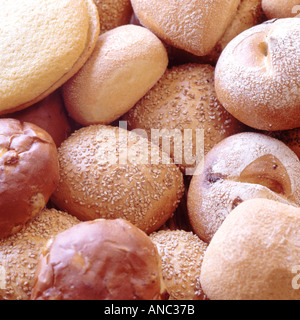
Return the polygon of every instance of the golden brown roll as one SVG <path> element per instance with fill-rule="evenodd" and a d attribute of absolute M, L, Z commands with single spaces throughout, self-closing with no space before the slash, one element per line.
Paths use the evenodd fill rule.
<path fill-rule="evenodd" d="M 262 0 L 262 7 L 268 19 L 274 19 L 294 17 L 300 13 L 300 1 L 298 0 L 286 0 L 282 1 L 274 0 Z"/>
<path fill-rule="evenodd" d="M 194 234 L 183 230 L 161 230 L 150 234 L 150 238 L 157 247 L 162 263 L 162 271 L 163 279 L 168 291 L 170 300 L 205 300 L 206 297 L 201 287 L 200 278 L 201 268 L 203 257 L 207 247 L 207 245 Z"/>
<path fill-rule="evenodd" d="M 0 280 L 0 300 L 29 300 L 31 295 L 31 291 L 33 284 L 35 272 L 39 258 L 45 245 L 50 238 L 80 222 L 78 219 L 64 212 L 53 209 L 44 209 L 35 217 L 26 223 L 22 230 L 13 235 L 0 240 L 0 278 L 2 282 Z"/>
<path fill-rule="evenodd" d="M 300 20 L 293 18 L 285 18 L 287 19 L 272 20 L 249 29 L 241 33 L 228 44 L 222 53 L 218 61 L 215 74 L 215 86 L 218 98 L 223 106 L 236 118 L 247 125 L 256 129 L 272 131 L 293 129 L 300 126 L 300 84 L 299 79 L 300 65 L 298 57 L 300 30 Z"/>
<path fill-rule="evenodd" d="M 129 24 L 131 17 L 133 12 L 130 0 L 94 0 L 97 7 L 99 13 L 100 27 L 100 34 L 125 24 Z"/>
<path fill-rule="evenodd" d="M 263 134 L 244 132 L 227 138 L 220 142 L 207 154 L 203 164 L 199 164 L 199 169 L 192 178 L 188 193 L 188 214 L 193 230 L 202 240 L 209 242 L 228 214 L 238 205 L 246 200 L 254 198 L 265 198 L 300 207 L 300 161 L 296 154 L 281 141 Z"/>
<path fill-rule="evenodd" d="M 59 166 L 56 146 L 50 135 L 45 131 L 34 124 L 23 122 L 13 119 L 0 119 L 0 226 L 0 238 L 13 234 L 20 230 L 27 221 L 35 216 L 44 208 L 52 193 L 57 187 L 59 179 Z"/>
<path fill-rule="evenodd" d="M 122 128 L 102 125 L 93 125 L 78 130 L 62 143 L 58 153 L 60 168 L 60 182 L 51 199 L 61 210 L 66 211 L 82 220 L 90 220 L 100 218 L 122 218 L 129 221 L 147 233 L 151 233 L 159 228 L 171 217 L 178 206 L 184 191 L 183 176 L 179 169 L 165 153 L 161 153 L 160 149 L 146 139 Z"/>
<path fill-rule="evenodd" d="M 24 122 L 29 122 L 35 124 L 49 133 L 53 139 L 57 147 L 69 136 L 72 130 L 71 124 L 66 112 L 60 90 L 57 90 L 45 98 L 41 101 L 23 110 L 10 114 L 1 117 L 17 119 Z"/>
<path fill-rule="evenodd" d="M 244 126 L 226 111 L 220 103 L 217 98 L 214 87 L 214 67 L 209 65 L 189 64 L 184 64 L 179 66 L 175 66 L 167 70 L 160 80 L 157 83 L 130 111 L 121 118 L 127 122 L 128 130 L 144 130 L 152 141 L 156 143 L 166 152 L 168 152 L 176 164 L 188 175 L 192 175 L 198 163 L 202 160 L 203 154 L 205 154 L 217 143 L 226 137 L 245 130 Z"/>
<path fill-rule="evenodd" d="M 96 124 L 110 124 L 126 112 L 156 83 L 166 70 L 168 63 L 168 58 L 166 50 L 161 41 L 150 31 L 143 27 L 132 25 L 124 25 L 104 33 L 99 38 L 95 49 L 89 60 L 79 72 L 63 86 L 63 96 L 66 107 L 71 117 L 79 123 L 83 125 Z"/>
<path fill-rule="evenodd" d="M 300 233 L 300 208 L 267 199 L 253 199 L 244 202 L 234 209 L 225 220 L 214 236 L 205 253 L 202 265 L 200 279 L 202 287 L 210 300 L 300 300 L 299 279 L 299 263 L 300 249 L 299 245 Z"/>
<path fill-rule="evenodd" d="M 31 296 L 31 300 L 163 300 L 166 291 L 162 278 L 160 257 L 155 246 L 147 235 L 129 222 L 122 219 L 110 220 L 99 219 L 94 221 L 82 222 L 59 234 L 50 241 L 44 250 L 36 270 L 36 275 Z"/>
<path fill-rule="evenodd" d="M 208 1 L 198 0 L 194 1 L 184 0 L 174 2 L 170 0 L 163 1 L 151 0 L 146 1 L 140 0 L 131 0 L 134 12 L 141 23 L 148 28 L 164 41 L 168 44 L 199 56 L 203 56 L 209 53 L 214 47 L 223 34 L 233 17 L 240 1 L 238 0 L 222 0 Z"/>
<path fill-rule="evenodd" d="M 43 1 L 29 0 L 19 0 L 13 1 L 5 0 L 1 2 L 0 27 L 4 31 L 0 47 L 0 77 L 3 81 L 1 86 L 0 101 L 0 114 L 5 114 L 21 110 L 40 101 L 56 90 L 82 67 L 94 49 L 100 30 L 98 12 L 93 0 L 47 0 Z"/>

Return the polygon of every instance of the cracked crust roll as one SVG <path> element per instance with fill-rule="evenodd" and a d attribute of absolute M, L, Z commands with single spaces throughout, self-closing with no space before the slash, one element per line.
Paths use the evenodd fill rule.
<path fill-rule="evenodd" d="M 59 179 L 59 166 L 56 146 L 51 136 L 45 131 L 34 124 L 23 122 L 13 119 L 0 119 L 0 226 L 0 239 L 17 232 L 23 227 L 26 222 L 38 214 L 46 205 L 51 195 L 58 185 Z"/>
<path fill-rule="evenodd" d="M 205 242 L 209 242 L 224 220 L 233 209 L 245 200 L 256 198 L 266 198 L 294 206 L 300 206 L 300 161 L 296 154 L 282 142 L 266 135 L 257 133 L 245 132 L 226 138 L 214 147 L 206 156 L 203 165 L 199 165 L 199 173 L 193 176 L 188 192 L 188 215 L 194 232 Z"/>
<path fill-rule="evenodd" d="M 46 243 L 55 235 L 79 223 L 77 218 L 64 212 L 53 209 L 44 209 L 35 217 L 26 223 L 24 227 L 20 231 L 15 234 L 0 240 L 0 300 L 30 300 L 32 287 L 33 285 L 35 272 L 38 262 L 40 256 Z"/>
<path fill-rule="evenodd" d="M 300 1 L 298 0 L 286 0 L 282 1 L 274 0 L 262 0 L 262 7 L 264 12 L 268 19 L 275 19 L 294 17 L 300 13 Z"/>
<path fill-rule="evenodd" d="M 218 98 L 227 111 L 239 120 L 250 127 L 261 130 L 273 131 L 294 129 L 300 126 L 300 80 L 299 76 L 300 70 L 299 53 L 300 19 L 296 18 L 284 18 L 286 19 L 271 20 L 246 30 L 233 39 L 226 47 L 220 57 L 216 66 L 215 77 L 215 87 Z"/>
<path fill-rule="evenodd" d="M 161 261 L 156 247 L 145 233 L 127 221 L 121 219 L 109 220 L 99 219 L 94 221 L 82 222 L 59 234 L 50 241 L 44 249 L 37 267 L 31 298 L 33 300 L 164 300 L 167 295 L 161 272 Z"/>
<path fill-rule="evenodd" d="M 0 25 L 2 41 L 0 47 L 0 78 L 3 79 L 0 96 L 0 114 L 6 114 L 24 109 L 40 101 L 56 90 L 76 73 L 84 64 L 94 49 L 100 30 L 98 10 L 92 0 L 46 0 L 42 1 L 34 0 L 5 0 L 1 2 Z"/>

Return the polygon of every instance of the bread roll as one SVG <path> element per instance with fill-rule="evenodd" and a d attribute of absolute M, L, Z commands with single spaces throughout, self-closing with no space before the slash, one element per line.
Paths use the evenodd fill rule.
<path fill-rule="evenodd" d="M 129 24 L 131 17 L 133 12 L 130 0 L 94 0 L 97 7 L 99 13 L 100 27 L 100 34 L 125 24 Z"/>
<path fill-rule="evenodd" d="M 0 29 L 3 30 L 0 48 L 0 77 L 3 81 L 0 96 L 0 114 L 5 114 L 21 110 L 43 99 L 58 88 L 81 68 L 93 51 L 100 31 L 98 12 L 93 0 L 47 0 L 43 1 L 31 0 L 5 0 L 1 2 L 0 23 Z"/>
<path fill-rule="evenodd" d="M 218 98 L 223 106 L 236 118 L 247 125 L 256 129 L 272 131 L 293 129 L 300 126 L 300 80 L 299 76 L 300 70 L 299 54 L 300 20 L 293 18 L 285 18 L 287 19 L 272 20 L 249 29 L 241 33 L 228 44 L 222 53 L 217 63 L 215 75 L 215 86 Z"/>
<path fill-rule="evenodd" d="M 238 205 L 246 200 L 254 198 L 265 198 L 295 206 L 300 206 L 300 161 L 294 152 L 282 142 L 274 138 L 258 133 L 244 132 L 224 139 L 209 152 L 204 160 L 204 163 L 199 165 L 199 171 L 192 178 L 188 193 L 188 213 L 193 230 L 204 242 L 209 242 L 228 214 Z"/>
<path fill-rule="evenodd" d="M 162 263 L 162 273 L 165 284 L 171 300 L 205 300 L 206 298 L 201 287 L 200 278 L 201 268 L 203 257 L 207 247 L 207 245 L 194 234 L 183 230 L 162 230 L 150 234 L 150 238 L 157 247 Z"/>
<path fill-rule="evenodd" d="M 233 17 L 240 1 L 238 0 L 222 0 L 208 1 L 198 0 L 194 1 L 182 0 L 176 2 L 169 0 L 164 1 L 150 0 L 146 1 L 140 0 L 131 0 L 133 9 L 140 22 L 168 44 L 199 56 L 203 56 L 209 53 L 214 47 L 223 34 Z"/>
<path fill-rule="evenodd" d="M 281 1 L 275 0 L 262 0 L 262 7 L 268 19 L 274 19 L 294 17 L 300 13 L 300 1 L 298 0 L 285 0 Z"/>
<path fill-rule="evenodd" d="M 110 124 L 130 109 L 158 80 L 162 76 L 166 69 L 168 64 L 168 56 L 165 48 L 159 39 L 151 32 L 145 28 L 132 25 L 125 25 L 106 32 L 99 37 L 96 47 L 91 57 L 82 69 L 71 79 L 63 86 L 63 95 L 66 107 L 71 117 L 79 123 L 83 125 L 96 124 Z"/>
<path fill-rule="evenodd" d="M 32 106 L 20 111 L 2 116 L 6 118 L 12 118 L 17 119 L 24 122 L 29 122 L 35 124 L 49 133 L 53 139 L 57 147 L 71 134 L 72 128 L 70 120 L 66 112 L 60 90 L 57 90 L 41 101 L 37 103 Z"/>
<path fill-rule="evenodd" d="M 99 219 L 93 221 L 83 222 L 57 235 L 45 248 L 39 262 L 31 296 L 31 300 L 161 300 L 165 294 L 165 287 L 162 279 L 160 258 L 155 246 L 146 234 L 129 222 L 122 219 L 110 220 Z"/>
<path fill-rule="evenodd" d="M 253 199 L 244 202 L 234 209 L 225 220 L 214 236 L 205 253 L 201 270 L 200 280 L 204 291 L 210 300 L 300 300 L 300 293 L 297 281 L 299 273 L 299 263 L 300 249 L 299 245 L 300 231 L 300 208 L 265 199 Z"/>
<path fill-rule="evenodd" d="M 152 144 L 146 139 L 134 133 L 118 127 L 99 125 L 93 125 L 78 130 L 62 143 L 58 153 L 60 168 L 60 182 L 51 199 L 61 210 L 66 211 L 82 220 L 90 220 L 100 218 L 105 218 L 109 219 L 120 218 L 126 219 L 147 233 L 151 233 L 163 225 L 173 214 L 184 193 L 183 176 L 178 168 L 165 153 L 162 153 L 156 145 Z"/>
<path fill-rule="evenodd" d="M 42 129 L 33 124 L 19 121 L 14 119 L 0 119 L 0 226 L 0 238 L 13 234 L 20 230 L 27 221 L 35 216 L 44 208 L 52 193 L 57 187 L 59 179 L 59 168 L 57 150 L 54 142 L 50 135 Z"/>
<path fill-rule="evenodd" d="M 0 300 L 29 300 L 31 295 L 31 291 L 33 284 L 35 271 L 38 263 L 39 258 L 46 243 L 55 235 L 79 223 L 78 219 L 64 212 L 53 209 L 44 209 L 35 217 L 25 224 L 24 228 L 17 233 L 4 239 L 0 239 L 0 278 L 2 282 L 0 280 Z"/>
<path fill-rule="evenodd" d="M 164 151 L 169 152 L 175 163 L 188 175 L 192 175 L 197 164 L 202 160 L 203 154 L 205 154 L 217 143 L 226 137 L 245 130 L 244 126 L 226 111 L 217 99 L 214 87 L 214 68 L 209 65 L 189 64 L 179 65 L 167 70 L 163 76 L 153 88 L 126 114 L 121 118 L 127 122 L 128 130 L 139 129 L 145 130 L 152 141 L 160 145 Z M 161 138 L 160 140 L 155 136 L 159 134 Z"/>

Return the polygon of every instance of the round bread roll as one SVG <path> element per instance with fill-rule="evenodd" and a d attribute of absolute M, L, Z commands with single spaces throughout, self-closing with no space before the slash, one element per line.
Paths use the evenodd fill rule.
<path fill-rule="evenodd" d="M 175 1 L 167 0 L 163 1 L 151 0 L 146 1 L 140 0 L 131 0 L 133 9 L 141 24 L 148 28 L 168 44 L 186 51 L 198 56 L 203 56 L 209 53 L 214 47 L 223 34 L 237 10 L 240 0 L 217 0 L 213 1 L 207 0 L 199 0 L 191 1 L 187 0 Z"/>
<path fill-rule="evenodd" d="M 91 57 L 82 69 L 71 79 L 63 86 L 63 95 L 66 107 L 71 117 L 79 123 L 83 125 L 96 124 L 110 124 L 130 109 L 158 80 L 162 76 L 166 69 L 168 64 L 168 58 L 166 50 L 161 41 L 150 31 L 143 27 L 132 25 L 125 25 L 106 32 L 99 37 L 96 47 Z"/>
<path fill-rule="evenodd" d="M 287 19 L 272 20 L 249 29 L 241 33 L 228 44 L 222 53 L 217 64 L 215 74 L 215 86 L 218 98 L 223 106 L 235 117 L 247 125 L 256 129 L 272 131 L 293 129 L 300 126 L 300 80 L 299 76 L 300 70 L 299 54 L 300 20 L 293 18 L 285 18 Z"/>
<path fill-rule="evenodd" d="M 299 282 L 299 263 L 300 249 L 299 245 L 300 231 L 300 208 L 266 199 L 253 199 L 244 202 L 234 209 L 225 220 L 214 236 L 205 253 L 202 265 L 200 279 L 202 287 L 210 300 L 300 300 Z"/>
<path fill-rule="evenodd" d="M 57 187 L 59 179 L 59 168 L 57 150 L 54 141 L 48 133 L 34 124 L 19 121 L 14 119 L 0 119 L 0 226 L 0 238 L 13 234 L 20 230 L 26 222 L 37 214 L 44 208 L 52 193 Z"/>
<path fill-rule="evenodd" d="M 22 230 L 15 234 L 0 240 L 0 300 L 29 300 L 31 295 L 31 291 L 33 284 L 35 272 L 41 252 L 49 239 L 57 234 L 79 223 L 77 218 L 66 213 L 53 209 L 44 209 L 35 217 L 26 223 Z"/>
<path fill-rule="evenodd" d="M 83 222 L 59 234 L 50 241 L 44 251 L 37 268 L 31 298 L 33 300 L 163 300 L 166 292 L 162 278 L 160 257 L 155 246 L 147 235 L 129 222 L 122 219 L 110 220 L 98 219 L 93 221 Z"/>
<path fill-rule="evenodd" d="M 91 54 L 95 46 L 100 30 L 98 10 L 92 0 L 46 0 L 42 1 L 34 0 L 5 0 L 1 2 L 0 25 L 2 39 L 0 47 L 0 78 L 3 79 L 0 96 L 0 114 L 5 114 L 21 110 L 41 100 L 57 89 L 80 69 Z"/>
<path fill-rule="evenodd" d="M 296 129 L 282 131 L 268 132 L 262 132 L 277 139 L 282 141 L 295 152 L 299 159 L 300 159 L 300 128 L 294 128 Z"/>
<path fill-rule="evenodd" d="M 280 1 L 276 0 L 262 0 L 262 7 L 268 19 L 274 19 L 294 17 L 300 13 L 300 1 L 298 0 L 284 0 Z"/>
<path fill-rule="evenodd" d="M 157 247 L 162 263 L 162 273 L 165 284 L 171 300 L 205 300 L 206 297 L 201 287 L 200 280 L 201 267 L 205 250 L 206 252 L 207 245 L 194 234 L 183 230 L 161 230 L 151 234 L 150 238 Z"/>
<path fill-rule="evenodd" d="M 51 199 L 61 210 L 66 211 L 82 220 L 91 220 L 99 218 L 105 218 L 109 219 L 120 218 L 126 219 L 147 233 L 151 233 L 159 228 L 171 217 L 178 206 L 184 192 L 183 176 L 178 168 L 166 154 L 161 152 L 158 147 L 140 136 L 123 128 L 101 125 L 92 125 L 78 130 L 62 143 L 58 153 L 60 168 L 60 182 Z"/>
<path fill-rule="evenodd" d="M 66 112 L 61 94 L 59 90 L 57 90 L 51 94 L 47 97 L 32 106 L 20 111 L 2 116 L 6 118 L 14 118 L 19 120 L 23 122 L 29 122 L 35 124 L 49 133 L 53 139 L 57 147 L 69 136 L 72 130 L 71 124 Z"/>
<path fill-rule="evenodd" d="M 157 143 L 164 151 L 169 153 L 179 167 L 184 170 L 186 175 L 192 175 L 197 165 L 202 159 L 204 155 L 217 143 L 226 137 L 239 132 L 245 129 L 243 125 L 227 112 L 219 102 L 216 95 L 214 87 L 214 67 L 209 65 L 189 64 L 179 65 L 167 70 L 163 76 L 151 90 L 126 114 L 121 118 L 127 122 L 128 130 L 135 130 L 140 129 L 146 131 L 148 137 L 151 137 L 151 141 Z"/>
<path fill-rule="evenodd" d="M 187 204 L 190 222 L 195 233 L 205 242 L 209 242 L 228 214 L 243 201 L 254 198 L 265 198 L 300 207 L 300 162 L 296 154 L 281 141 L 263 134 L 248 132 L 244 132 L 224 139 L 211 150 L 204 159 L 204 163 L 199 165 L 199 171 L 193 176 L 189 187 Z"/>
<path fill-rule="evenodd" d="M 100 34 L 125 24 L 129 24 L 131 17 L 133 12 L 130 0 L 94 0 L 97 7 L 99 13 L 100 27 Z"/>

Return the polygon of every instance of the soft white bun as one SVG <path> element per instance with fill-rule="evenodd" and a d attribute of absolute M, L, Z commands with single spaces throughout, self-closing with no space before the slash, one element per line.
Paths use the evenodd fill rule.
<path fill-rule="evenodd" d="M 201 267 L 207 244 L 200 240 L 199 237 L 192 233 L 184 230 L 162 230 L 150 234 L 150 238 L 157 247 L 162 263 L 162 276 L 171 300 L 205 300 L 206 298 L 201 287 L 200 280 Z"/>
<path fill-rule="evenodd" d="M 296 154 L 281 141 L 263 134 L 246 132 L 226 138 L 214 147 L 207 155 L 191 181 L 188 193 L 188 212 L 191 224 L 195 232 L 202 240 L 209 242 L 226 217 L 237 205 L 246 200 L 254 198 L 265 198 L 300 207 L 300 162 Z"/>
<path fill-rule="evenodd" d="M 59 208 L 76 216 L 81 220 L 90 220 L 100 218 L 122 218 L 129 221 L 147 233 L 153 232 L 163 225 L 173 214 L 177 207 L 184 193 L 183 175 L 167 154 L 161 152 L 159 148 L 148 140 L 134 133 L 118 127 L 99 125 L 84 127 L 72 134 L 68 139 L 63 142 L 58 151 L 58 155 L 60 167 L 60 182 L 51 199 Z"/>
<path fill-rule="evenodd" d="M 299 76 L 300 70 L 299 53 L 300 19 L 296 18 L 285 18 L 287 19 L 272 20 L 248 29 L 237 36 L 226 46 L 217 63 L 215 74 L 215 86 L 218 98 L 223 106 L 236 118 L 247 125 L 256 129 L 273 131 L 293 129 L 300 126 L 300 80 Z"/>
<path fill-rule="evenodd" d="M 265 199 L 253 199 L 244 202 L 234 209 L 226 219 L 214 236 L 205 253 L 202 265 L 200 279 L 202 287 L 210 300 L 300 300 L 299 279 L 299 264 L 300 248 L 299 244 L 300 234 L 300 208 Z"/>
<path fill-rule="evenodd" d="M 102 34 L 99 38 L 92 55 L 82 69 L 71 79 L 63 86 L 63 95 L 66 107 L 71 117 L 79 123 L 84 125 L 95 124 L 108 124 L 117 119 L 131 108 L 156 83 L 166 70 L 168 63 L 168 58 L 166 50 L 161 41 L 150 31 L 143 27 L 132 25 L 125 25 L 113 29 Z"/>
<path fill-rule="evenodd" d="M 168 0 L 163 1 L 151 0 L 131 0 L 133 9 L 140 22 L 168 44 L 199 56 L 207 55 L 214 47 L 223 34 L 236 12 L 240 0 L 219 0 L 209 1 L 197 0 L 193 1 L 187 0 L 176 1 Z"/>

